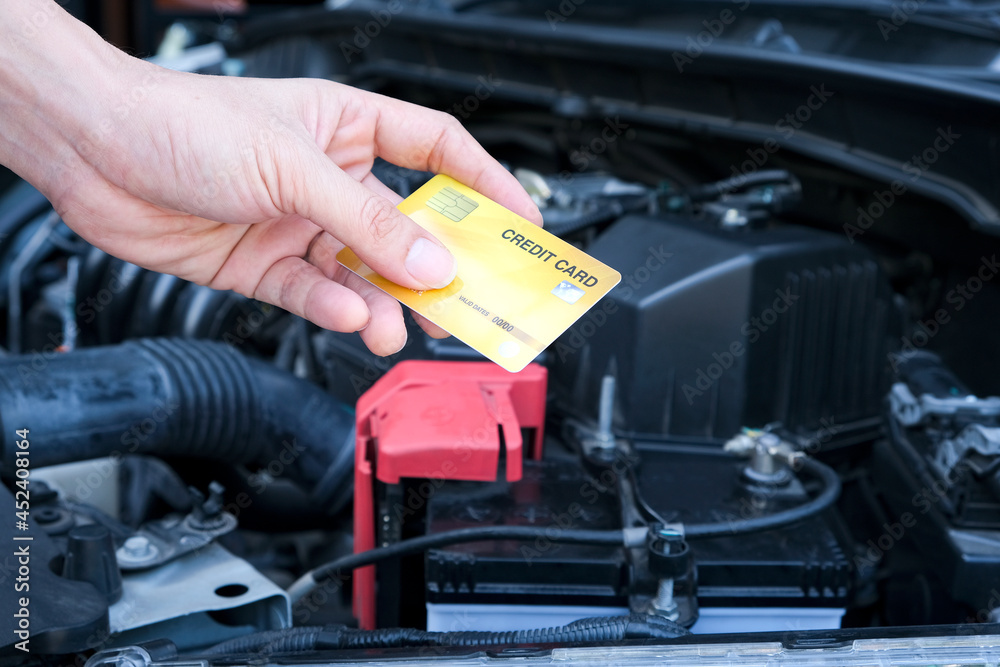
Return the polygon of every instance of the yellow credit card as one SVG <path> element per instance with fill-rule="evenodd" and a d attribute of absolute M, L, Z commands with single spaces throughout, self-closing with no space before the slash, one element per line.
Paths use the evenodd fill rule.
<path fill-rule="evenodd" d="M 437 237 L 457 259 L 457 278 L 444 289 L 417 291 L 397 285 L 374 272 L 347 247 L 336 255 L 339 263 L 511 372 L 520 371 L 621 281 L 618 272 L 450 177 L 439 174 L 398 205 L 398 209 Z"/>

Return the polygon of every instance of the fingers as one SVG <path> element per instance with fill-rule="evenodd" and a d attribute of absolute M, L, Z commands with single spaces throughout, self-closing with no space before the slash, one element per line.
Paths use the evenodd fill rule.
<path fill-rule="evenodd" d="M 374 286 L 353 274 L 345 280 L 345 285 L 359 294 L 367 303 L 371 316 L 369 325 L 359 332 L 361 339 L 374 354 L 381 356 L 389 356 L 401 350 L 407 342 L 407 332 L 400 303 Z"/>
<path fill-rule="evenodd" d="M 456 271 L 455 260 L 449 251 L 429 233 L 397 210 L 389 200 L 350 177 L 333 164 L 324 154 L 317 150 L 305 164 L 305 168 L 296 173 L 285 172 L 285 177 L 292 179 L 287 190 L 295 193 L 292 203 L 296 213 L 310 220 L 352 249 L 365 263 L 386 278 L 400 285 L 414 289 L 438 289 L 446 286 L 454 279 Z"/>
<path fill-rule="evenodd" d="M 446 174 L 492 199 L 536 224 L 541 224 L 542 219 L 538 208 L 513 176 L 488 153 L 451 115 L 372 93 L 364 92 L 366 105 L 377 114 L 375 137 L 376 153 L 388 161 L 403 167 Z"/>
<path fill-rule="evenodd" d="M 418 313 L 411 310 L 411 314 L 417 324 L 430 336 L 437 339 L 441 339 L 449 337 L 451 334 Z"/>
<path fill-rule="evenodd" d="M 403 348 L 408 337 L 399 302 L 376 287 L 340 266 L 336 260 L 336 253 L 343 244 L 327 232 L 321 232 L 309 244 L 305 259 L 286 257 L 273 264 L 262 278 L 254 294 L 255 298 L 274 304 L 307 319 L 324 328 L 335 331 L 348 332 L 359 331 L 362 340 L 373 353 L 382 356 L 394 354 Z M 434 337 L 445 337 L 447 333 L 416 315 L 422 327 Z M 408 225 L 421 229 L 407 218 L 399 214 Z M 344 284 L 335 282 L 339 273 Z"/>
<path fill-rule="evenodd" d="M 345 287 L 356 293 L 365 301 L 371 316 L 368 325 L 359 332 L 362 340 L 373 353 L 382 356 L 387 356 L 395 353 L 402 349 L 407 339 L 407 332 L 399 302 L 364 280 L 340 266 L 336 259 L 336 253 L 344 246 L 326 232 L 321 232 L 310 245 L 305 260 L 318 268 L 324 276 L 331 280 L 341 280 Z"/>
<path fill-rule="evenodd" d="M 321 271 L 301 258 L 287 257 L 275 263 L 267 270 L 254 293 L 254 298 L 273 304 L 313 322 L 319 326 L 333 331 L 352 332 L 368 327 L 372 319 L 372 314 L 364 299 L 356 291 L 332 281 Z"/>
<path fill-rule="evenodd" d="M 399 204 L 404 199 L 400 195 L 385 185 L 373 174 L 369 172 L 361 180 L 362 184 L 377 194 L 379 194 L 392 203 L 394 206 Z"/>
<path fill-rule="evenodd" d="M 407 341 L 407 330 L 402 315 L 402 309 L 398 301 L 339 265 L 335 257 L 342 245 L 326 232 L 321 232 L 310 245 L 305 259 L 318 268 L 328 279 L 335 280 L 340 279 L 346 287 L 357 293 L 365 300 L 371 315 L 369 325 L 359 332 L 362 340 L 372 352 L 381 356 L 388 356 L 401 350 Z M 434 338 L 446 338 L 450 334 L 415 312 L 411 311 L 414 319 L 422 329 Z"/>

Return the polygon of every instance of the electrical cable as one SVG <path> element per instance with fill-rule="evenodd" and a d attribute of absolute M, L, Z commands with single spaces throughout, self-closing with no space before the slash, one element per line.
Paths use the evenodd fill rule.
<path fill-rule="evenodd" d="M 375 564 L 379 562 L 454 544 L 482 541 L 513 540 L 532 540 L 543 538 L 555 543 L 629 547 L 644 544 L 646 529 L 618 530 L 565 530 L 554 526 L 546 527 L 524 526 L 488 526 L 462 529 L 408 539 L 383 547 L 345 556 L 310 570 L 289 587 L 288 592 L 293 603 L 304 597 L 326 580 L 338 578 L 358 568 Z"/>
<path fill-rule="evenodd" d="M 816 497 L 800 505 L 768 515 L 746 519 L 719 522 L 682 524 L 685 539 L 695 540 L 762 532 L 786 526 L 818 514 L 832 506 L 839 497 L 842 485 L 836 471 L 815 459 L 804 456 L 797 459 L 799 467 L 797 471 L 804 472 L 821 481 L 823 489 Z M 643 497 L 634 471 L 629 467 L 628 479 L 633 489 L 636 502 L 640 510 L 653 520 L 663 524 L 676 523 L 666 521 Z M 564 421 L 564 429 L 580 428 L 584 425 L 578 420 L 568 416 Z M 564 430 L 564 436 L 571 440 L 578 440 L 578 435 L 574 434 L 570 435 Z"/>
<path fill-rule="evenodd" d="M 776 169 L 770 169 L 744 175 L 743 174 L 692 188 L 686 192 L 691 201 L 696 202 L 710 200 L 731 192 L 744 190 L 753 186 L 775 183 L 789 183 L 793 177 L 786 170 Z"/>
<path fill-rule="evenodd" d="M 661 616 L 641 614 L 632 614 L 625 616 L 585 618 L 562 626 L 518 631 L 469 631 L 437 632 L 408 628 L 388 628 L 372 630 L 359 630 L 343 626 L 299 627 L 255 633 L 223 642 L 205 650 L 202 655 L 231 655 L 249 653 L 264 655 L 275 653 L 293 653 L 326 649 L 369 649 L 407 647 L 450 646 L 469 647 L 529 644 L 604 643 L 635 639 L 674 639 L 692 634 L 686 628 Z"/>
<path fill-rule="evenodd" d="M 287 591 L 293 603 L 305 597 L 327 580 L 347 578 L 353 570 L 387 560 L 455 544 L 481 541 L 546 539 L 559 543 L 634 547 L 644 544 L 646 527 L 621 530 L 564 530 L 553 527 L 513 526 L 488 526 L 462 529 L 404 540 L 388 546 L 345 556 L 310 570 L 291 585 Z M 694 540 L 739 535 L 765 531 L 793 524 L 813 516 L 831 507 L 840 495 L 841 484 L 836 471 L 813 459 L 803 457 L 800 469 L 823 482 L 823 489 L 816 497 L 796 507 L 765 516 L 733 521 L 684 525 L 684 539 Z"/>
<path fill-rule="evenodd" d="M 694 540 L 746 534 L 765 531 L 793 524 L 818 514 L 832 506 L 839 496 L 841 489 L 840 479 L 834 470 L 814 459 L 802 457 L 800 470 L 818 478 L 823 484 L 823 489 L 818 496 L 801 505 L 769 515 L 740 520 L 697 524 L 684 524 L 684 539 Z"/>

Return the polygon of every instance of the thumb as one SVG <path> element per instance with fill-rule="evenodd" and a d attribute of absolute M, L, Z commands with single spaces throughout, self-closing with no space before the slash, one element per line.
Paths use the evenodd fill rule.
<path fill-rule="evenodd" d="M 314 222 L 354 251 L 366 264 L 388 280 L 412 289 L 440 289 L 451 283 L 457 271 L 454 257 L 434 236 L 397 210 L 389 200 L 368 188 L 341 170 L 320 152 L 309 174 L 299 200 L 293 202 L 295 212 Z"/>

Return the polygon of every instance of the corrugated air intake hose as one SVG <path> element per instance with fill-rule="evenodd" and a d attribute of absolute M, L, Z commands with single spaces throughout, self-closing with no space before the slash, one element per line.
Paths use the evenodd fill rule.
<path fill-rule="evenodd" d="M 263 466 L 280 461 L 282 472 L 309 492 L 311 501 L 333 512 L 349 500 L 353 489 L 353 412 L 315 386 L 261 360 L 246 357 L 225 343 L 176 339 L 143 339 L 106 347 L 87 348 L 71 352 L 0 357 L 0 411 L 2 454 L 0 473 L 9 478 L 14 470 L 16 429 L 30 429 L 31 468 L 103 457 L 136 454 L 195 457 Z"/>

